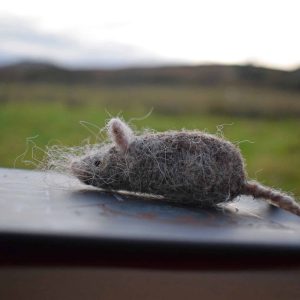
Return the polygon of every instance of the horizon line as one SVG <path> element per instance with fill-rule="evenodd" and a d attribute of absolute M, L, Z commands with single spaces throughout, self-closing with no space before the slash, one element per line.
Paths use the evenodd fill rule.
<path fill-rule="evenodd" d="M 55 67 L 71 71 L 95 71 L 99 70 L 106 71 L 113 71 L 133 69 L 144 69 L 165 68 L 188 67 L 213 66 L 239 66 L 243 67 L 248 66 L 272 70 L 287 72 L 292 72 L 296 71 L 300 69 L 300 65 L 289 68 L 285 68 L 273 66 L 266 64 L 255 62 L 241 62 L 237 63 L 213 62 L 201 62 L 197 63 L 181 62 L 166 62 L 146 63 L 148 62 L 140 63 L 132 63 L 115 65 L 111 64 L 110 66 L 102 64 L 95 64 L 95 66 L 90 66 L 90 64 L 82 64 L 78 65 L 74 64 L 64 64 L 64 63 L 49 59 L 41 59 L 21 58 L 6 62 L 0 62 L 0 68 L 3 68 L 15 66 L 23 64 L 42 65 L 46 65 Z"/>

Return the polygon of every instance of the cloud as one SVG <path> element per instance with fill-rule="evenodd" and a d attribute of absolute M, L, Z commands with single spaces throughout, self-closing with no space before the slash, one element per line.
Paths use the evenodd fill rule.
<path fill-rule="evenodd" d="M 19 18 L 12 16 L 2 16 L 0 19 L 0 54 L 0 64 L 13 62 L 19 59 L 44 60 L 49 60 L 71 67 L 123 67 L 133 65 L 150 65 L 163 63 L 163 59 L 136 46 L 119 43 L 107 40 L 95 45 L 90 45 L 84 44 L 75 38 L 63 33 L 51 33 L 41 30 L 37 24 L 31 20 Z"/>
<path fill-rule="evenodd" d="M 48 33 L 43 32 L 36 27 L 34 23 L 24 19 L 9 16 L 5 16 L 0 18 L 0 40 L 2 40 L 6 43 L 10 43 L 29 44 L 33 46 L 37 45 L 38 46 L 42 45 L 45 47 L 54 48 L 61 48 L 68 47 L 76 45 L 76 41 L 66 36 Z"/>

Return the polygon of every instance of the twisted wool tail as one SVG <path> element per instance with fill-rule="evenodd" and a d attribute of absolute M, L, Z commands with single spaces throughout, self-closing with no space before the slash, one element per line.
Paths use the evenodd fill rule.
<path fill-rule="evenodd" d="M 256 198 L 260 198 L 269 199 L 272 203 L 285 210 L 300 216 L 300 205 L 290 196 L 286 194 L 268 187 L 262 185 L 254 181 L 250 181 L 252 182 L 246 182 L 242 194 L 249 195 L 250 195 Z"/>

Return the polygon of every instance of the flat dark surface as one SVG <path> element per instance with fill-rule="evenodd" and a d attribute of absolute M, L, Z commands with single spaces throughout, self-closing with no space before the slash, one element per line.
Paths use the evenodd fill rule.
<path fill-rule="evenodd" d="M 131 266 L 157 268 L 212 268 L 216 269 L 253 268 L 300 267 L 300 218 L 292 214 L 270 205 L 264 201 L 243 197 L 238 201 L 219 209 L 204 209 L 197 207 L 181 206 L 156 199 L 148 199 L 113 193 L 107 193 L 82 185 L 73 179 L 56 174 L 48 174 L 40 172 L 11 169 L 0 169 L 0 264 L 5 265 L 86 265 Z"/>

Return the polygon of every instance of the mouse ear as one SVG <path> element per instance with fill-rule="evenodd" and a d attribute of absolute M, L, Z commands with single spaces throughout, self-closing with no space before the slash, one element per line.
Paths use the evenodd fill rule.
<path fill-rule="evenodd" d="M 116 145 L 120 150 L 125 152 L 128 148 L 130 144 L 133 140 L 134 136 L 133 132 L 129 126 L 118 118 L 114 118 L 109 121 L 107 125 L 108 131 L 108 133 L 111 139 Z"/>

